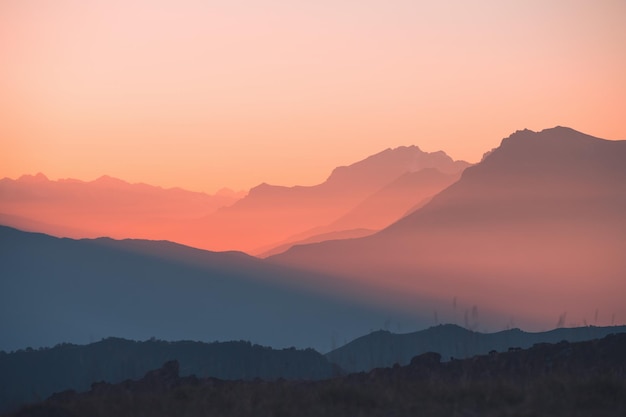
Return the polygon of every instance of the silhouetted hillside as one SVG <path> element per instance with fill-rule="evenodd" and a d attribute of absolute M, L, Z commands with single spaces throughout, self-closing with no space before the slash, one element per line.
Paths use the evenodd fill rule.
<path fill-rule="evenodd" d="M 140 381 L 126 381 L 118 385 L 94 384 L 89 392 L 80 394 L 69 391 L 56 394 L 44 402 L 24 408 L 15 417 L 55 416 L 94 417 L 114 415 L 120 417 L 141 415 L 160 416 L 311 416 L 469 416 L 523 416 L 578 417 L 589 416 L 622 417 L 626 411 L 626 333 L 592 341 L 575 343 L 539 344 L 529 349 L 498 353 L 442 363 L 438 354 L 429 353 L 415 357 L 406 367 L 395 366 L 323 381 L 266 381 L 235 382 L 179 376 L 178 362 L 168 362 L 160 369 L 149 372 Z"/>
<path fill-rule="evenodd" d="M 61 239 L 0 226 L 0 350 L 12 350 L 30 347 L 52 346 L 64 342 L 82 344 L 113 335 L 134 340 L 145 340 L 154 337 L 165 340 L 189 340 L 212 341 L 245 340 L 276 348 L 293 346 L 327 352 L 343 341 L 353 339 L 381 326 L 387 318 L 423 326 L 415 316 L 380 304 L 358 299 L 358 291 L 348 287 L 330 290 L 316 284 L 329 278 L 295 269 L 278 267 L 239 252 L 213 253 L 162 241 L 96 239 L 92 240 Z"/>
<path fill-rule="evenodd" d="M 462 359 L 492 351 L 505 352 L 510 348 L 528 348 L 537 343 L 556 343 L 561 341 L 576 342 L 600 338 L 612 333 L 626 333 L 626 326 L 561 328 L 545 332 L 531 333 L 515 329 L 507 330 L 494 333 L 484 333 L 476 332 L 454 325 L 442 325 L 416 332 L 404 334 L 395 334 L 383 330 L 370 333 L 326 354 L 327 358 L 349 372 L 367 371 L 379 367 L 390 367 L 395 363 L 407 365 L 413 357 L 428 352 L 436 352 L 446 361 L 451 358 Z"/>
<path fill-rule="evenodd" d="M 45 398 L 56 392 L 67 390 L 88 391 L 92 382 L 101 381 L 117 383 L 127 379 L 139 379 L 149 370 L 157 368 L 167 360 L 177 360 L 180 364 L 180 372 L 182 376 L 194 375 L 204 378 L 211 377 L 229 380 L 248 380 L 256 378 L 271 380 L 278 378 L 312 380 L 328 378 L 336 375 L 341 371 L 326 360 L 324 356 L 311 349 L 302 350 L 290 349 L 277 350 L 244 342 L 205 343 L 188 341 L 170 342 L 154 340 L 139 342 L 116 338 L 110 338 L 87 345 L 60 344 L 52 348 L 21 350 L 9 353 L 0 353 L 0 412 L 5 412 L 18 406 Z"/>

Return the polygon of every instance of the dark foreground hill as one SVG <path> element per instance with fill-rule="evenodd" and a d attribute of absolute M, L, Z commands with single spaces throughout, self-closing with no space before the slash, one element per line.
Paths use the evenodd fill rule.
<path fill-rule="evenodd" d="M 110 338 L 87 345 L 60 344 L 53 348 L 20 350 L 10 353 L 0 352 L 0 412 L 15 410 L 20 405 L 46 398 L 55 392 L 71 389 L 79 391 L 87 391 L 93 381 L 116 383 L 129 379 L 139 379 L 149 370 L 157 368 L 166 361 L 177 360 L 180 364 L 181 375 L 196 375 L 200 377 L 214 377 L 227 380 L 248 380 L 256 378 L 271 380 L 279 378 L 292 379 L 319 380 L 337 375 L 340 371 L 321 354 L 312 349 L 300 350 L 293 348 L 278 350 L 241 341 L 237 342 L 207 343 L 188 341 L 170 342 L 155 340 L 139 342 L 116 338 Z"/>
<path fill-rule="evenodd" d="M 20 410 L 14 417 L 42 416 L 76 417 L 87 416 L 209 416 L 414 416 L 623 416 L 626 411 L 626 333 L 592 341 L 575 343 L 539 344 L 527 350 L 518 350 L 441 363 L 439 354 L 430 353 L 415 357 L 408 366 L 381 369 L 318 382 L 286 381 L 228 381 L 179 376 L 179 363 L 169 361 L 161 369 L 149 372 L 139 381 L 128 381 L 115 385 L 103 383 L 93 384 L 89 392 L 79 394 L 69 391 L 56 394 L 45 401 Z"/>
<path fill-rule="evenodd" d="M 456 325 L 446 324 L 415 332 L 403 334 L 396 334 L 382 330 L 370 333 L 330 352 L 325 356 L 332 362 L 349 372 L 367 371 L 379 367 L 389 367 L 396 363 L 406 366 L 414 356 L 428 352 L 438 352 L 445 362 L 451 358 L 462 359 L 481 354 L 485 354 L 493 350 L 500 352 L 506 351 L 510 348 L 528 348 L 537 343 L 556 343 L 562 341 L 576 342 L 600 338 L 613 333 L 626 333 L 626 326 L 560 328 L 544 332 L 530 333 L 516 328 L 493 333 L 480 333 Z"/>
<path fill-rule="evenodd" d="M 317 283 L 333 279 L 302 271 L 274 266 L 239 252 L 209 252 L 163 241 L 95 239 L 91 240 L 62 239 L 0 226 L 0 350 L 15 350 L 29 346 L 35 348 L 66 342 L 82 344 L 114 335 L 133 340 L 145 340 L 153 337 L 164 340 L 190 340 L 211 341 L 248 340 L 253 343 L 280 348 L 292 346 L 327 351 L 334 347 L 333 338 L 351 340 L 381 326 L 388 319 L 423 327 L 427 320 L 420 321 L 419 313 L 408 312 L 360 298 L 357 287 L 327 289 Z"/>
<path fill-rule="evenodd" d="M 396 334 L 380 330 L 356 339 L 324 356 L 312 349 L 298 350 L 293 348 L 278 350 L 241 341 L 205 343 L 192 341 L 167 342 L 153 339 L 139 342 L 118 338 L 108 338 L 88 345 L 60 344 L 53 348 L 20 350 L 9 353 L 0 352 L 0 412 L 15 409 L 20 405 L 45 398 L 55 392 L 71 389 L 85 392 L 95 380 L 116 383 L 128 379 L 137 379 L 169 360 L 177 360 L 180 364 L 180 372 L 182 376 L 195 375 L 202 378 L 211 377 L 228 380 L 248 380 L 256 378 L 271 380 L 279 378 L 290 379 L 320 380 L 347 373 L 408 364 L 414 356 L 429 352 L 436 352 L 444 362 L 453 358 L 462 359 L 492 351 L 506 352 L 510 349 L 528 348 L 538 343 L 575 342 L 600 338 L 612 333 L 626 333 L 626 326 L 565 328 L 538 333 L 530 333 L 514 329 L 489 334 L 476 332 L 454 325 L 448 324 L 406 334 Z"/>

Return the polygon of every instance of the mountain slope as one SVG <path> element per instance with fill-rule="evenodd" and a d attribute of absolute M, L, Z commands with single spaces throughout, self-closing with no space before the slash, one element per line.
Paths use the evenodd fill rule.
<path fill-rule="evenodd" d="M 347 230 L 357 228 L 365 228 L 379 230 L 388 226 L 402 217 L 410 210 L 420 203 L 424 204 L 432 197 L 456 181 L 460 178 L 461 172 L 446 174 L 434 168 L 428 168 L 415 172 L 407 172 L 369 197 L 344 216 L 331 223 L 328 227 L 334 230 Z"/>
<path fill-rule="evenodd" d="M 61 342 L 80 343 L 111 336 L 142 340 L 154 337 L 165 340 L 245 340 L 273 347 L 311 347 L 324 352 L 336 346 L 335 339 L 351 339 L 379 327 L 389 317 L 408 323 L 423 325 L 416 316 L 361 297 L 350 287 L 322 287 L 319 282 L 336 282 L 332 277 L 274 266 L 239 252 L 219 253 L 208 252 L 171 243 L 135 240 L 118 241 L 109 239 L 82 240 L 62 239 L 0 227 L 0 349 L 9 350 L 27 347 L 51 346 Z"/>
<path fill-rule="evenodd" d="M 461 172 L 446 174 L 434 168 L 425 168 L 414 172 L 407 172 L 368 197 L 348 212 L 328 225 L 317 227 L 293 236 L 285 242 L 270 249 L 252 253 L 263 258 L 284 252 L 291 247 L 295 245 L 320 242 L 325 240 L 350 238 L 366 236 L 387 226 L 401 218 L 410 211 L 422 206 L 433 196 L 460 178 Z M 354 231 L 368 231 L 367 233 Z"/>
<path fill-rule="evenodd" d="M 331 240 L 338 240 L 358 238 L 370 235 L 377 232 L 374 230 L 357 228 L 359 229 L 340 230 L 340 231 L 317 234 L 301 239 L 291 240 L 278 246 L 274 247 L 267 251 L 254 255 L 257 257 L 264 258 L 285 252 L 292 247 L 296 245 L 301 245 L 321 242 Z M 310 233 L 306 232 L 301 235 L 306 236 Z"/>
<path fill-rule="evenodd" d="M 433 198 L 428 204 L 376 234 L 364 238 L 299 246 L 269 259 L 275 263 L 340 274 L 360 286 L 369 285 L 373 293 L 394 288 L 397 301 L 408 308 L 434 311 L 445 321 L 456 321 L 453 315 L 464 314 L 466 322 L 502 328 L 512 321 L 529 329 L 553 328 L 557 322 L 582 323 L 601 311 L 601 323 L 626 322 L 626 306 L 622 300 L 626 290 L 626 190 L 626 141 L 606 141 L 566 128 L 557 127 L 540 132 L 520 131 L 503 140 L 501 146 L 485 157 L 482 162 L 465 170 L 459 180 Z"/>
<path fill-rule="evenodd" d="M 513 329 L 492 333 L 475 332 L 455 325 L 441 325 L 417 332 L 402 334 L 396 334 L 382 330 L 368 334 L 326 354 L 329 360 L 349 372 L 360 372 L 382 367 L 390 367 L 397 363 L 401 365 L 408 365 L 413 357 L 429 352 L 436 352 L 446 361 L 451 358 L 462 359 L 481 354 L 486 354 L 492 351 L 505 352 L 511 348 L 528 348 L 538 343 L 557 343 L 562 341 L 577 342 L 601 338 L 611 334 L 626 333 L 626 326 L 562 328 L 544 332 L 530 333 L 517 329 Z"/>

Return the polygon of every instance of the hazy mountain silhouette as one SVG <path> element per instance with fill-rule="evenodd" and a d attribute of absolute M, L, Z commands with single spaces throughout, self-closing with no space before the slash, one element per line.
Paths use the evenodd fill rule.
<path fill-rule="evenodd" d="M 253 251 L 253 254 L 263 258 L 283 252 L 295 245 L 321 242 L 326 240 L 345 239 L 366 236 L 385 227 L 398 220 L 410 211 L 422 206 L 433 196 L 460 178 L 461 171 L 447 175 L 434 168 L 427 168 L 415 172 L 407 172 L 368 197 L 347 213 L 328 225 L 314 228 L 298 234 L 270 249 L 259 253 Z"/>
<path fill-rule="evenodd" d="M 323 352 L 381 326 L 385 320 L 396 320 L 414 329 L 427 324 L 415 316 L 377 302 L 360 298 L 359 291 L 349 287 L 322 288 L 318 283 L 333 280 L 329 277 L 288 268 L 278 267 L 239 252 L 213 253 L 167 242 L 132 240 L 117 241 L 106 238 L 91 240 L 61 239 L 0 226 L 0 263 L 2 270 L 0 291 L 0 349 L 7 350 L 29 347 L 51 346 L 61 342 L 82 343 L 110 336 L 144 340 L 153 336 L 165 340 L 245 340 L 273 347 L 311 347 Z"/>
<path fill-rule="evenodd" d="M 130 184 L 119 179 L 103 176 L 93 181 L 87 182 L 70 179 L 51 181 L 44 175 L 40 173 L 34 176 L 25 175 L 16 180 L 5 178 L 0 181 L 0 211 L 3 215 L 2 224 L 33 231 L 48 233 L 58 236 L 80 238 L 106 236 L 117 238 L 132 238 L 166 239 L 171 229 L 180 223 L 205 216 L 223 206 L 231 205 L 244 195 L 226 189 L 221 190 L 215 195 L 187 191 L 179 188 L 165 189 L 144 184 Z"/>
<path fill-rule="evenodd" d="M 263 184 L 251 189 L 247 196 L 229 207 L 225 207 L 207 216 L 201 221 L 192 223 L 173 239 L 197 247 L 212 250 L 241 250 L 250 253 L 262 253 L 287 242 L 292 236 L 320 226 L 326 226 L 344 215 L 370 196 L 405 174 L 431 167 L 450 175 L 457 174 L 470 164 L 462 161 L 454 161 L 443 152 L 425 153 L 415 146 L 386 150 L 349 166 L 336 168 L 325 182 L 314 186 L 303 186 L 287 187 Z M 343 228 L 327 228 L 323 231 L 310 233 L 297 239 L 304 239 L 316 234 L 347 230 Z M 381 213 L 384 223 L 388 221 L 389 213 Z M 367 228 L 365 225 L 350 228 Z M 424 184 L 429 189 L 433 187 L 429 184 Z M 414 188 L 406 191 L 412 193 Z"/>
<path fill-rule="evenodd" d="M 623 296 L 626 292 L 626 177 L 626 141 L 609 141 L 595 138 L 567 128 L 559 127 L 538 132 L 519 131 L 507 138 L 480 163 L 465 170 L 459 180 L 434 197 L 428 204 L 378 233 L 364 238 L 297 246 L 282 254 L 269 258 L 272 262 L 340 274 L 358 287 L 367 287 L 371 293 L 394 292 L 390 297 L 409 308 L 438 313 L 442 321 L 458 322 L 464 318 L 466 327 L 489 325 L 502 328 L 511 320 L 524 327 L 538 330 L 565 324 L 595 322 L 599 317 L 602 324 L 625 321 L 626 312 Z"/>
<path fill-rule="evenodd" d="M 369 197 L 348 213 L 332 223 L 329 227 L 336 230 L 347 230 L 359 227 L 379 230 L 398 220 L 410 210 L 420 203 L 425 204 L 430 198 L 458 180 L 462 171 L 450 174 L 445 174 L 434 168 L 427 168 L 416 172 L 407 172 Z"/>
<path fill-rule="evenodd" d="M 371 228 L 369 224 L 385 224 L 398 219 L 402 199 L 419 200 L 416 196 L 432 194 L 437 180 L 433 179 L 411 187 L 396 186 L 396 195 L 386 194 L 389 202 L 379 201 L 375 210 L 362 209 L 357 221 L 343 221 L 337 225 L 329 225 L 374 193 L 403 176 L 428 167 L 455 176 L 469 164 L 462 161 L 454 161 L 443 152 L 423 152 L 415 146 L 386 150 L 349 166 L 336 168 L 324 183 L 314 186 L 285 187 L 262 184 L 251 189 L 248 196 L 224 188 L 213 195 L 185 191 L 181 189 L 164 189 L 143 184 L 130 184 L 115 178 L 104 176 L 90 182 L 69 179 L 50 182 L 43 174 L 21 176 L 18 180 L 0 179 L 0 211 L 4 225 L 66 237 L 89 238 L 104 236 L 123 238 L 163 239 L 210 250 L 241 250 L 256 254 L 293 241 L 306 239 L 312 236 L 356 229 Z M 295 239 L 290 237 L 320 226 L 326 227 L 318 232 L 306 233 Z"/>
<path fill-rule="evenodd" d="M 170 360 L 177 360 L 180 365 L 180 375 L 185 376 L 193 375 L 204 378 L 210 377 L 228 380 L 250 380 L 257 378 L 272 380 L 279 378 L 313 380 L 333 377 L 339 374 L 340 370 L 319 353 L 311 349 L 302 350 L 290 349 L 277 350 L 241 341 L 237 342 L 207 343 L 188 341 L 171 342 L 155 340 L 140 342 L 116 338 L 108 338 L 88 345 L 59 344 L 53 348 L 21 350 L 9 353 L 0 353 L 0 412 L 7 412 L 24 404 L 33 402 L 65 390 L 88 391 L 94 382 L 116 383 L 129 379 L 139 379 L 147 372 Z"/>
<path fill-rule="evenodd" d="M 545 332 L 531 333 L 513 329 L 492 333 L 475 332 L 456 325 L 441 325 L 417 332 L 397 334 L 382 330 L 368 334 L 326 354 L 329 360 L 349 372 L 360 372 L 382 367 L 390 367 L 397 363 L 401 365 L 408 365 L 413 357 L 429 352 L 436 352 L 446 361 L 452 358 L 461 359 L 494 351 L 505 352 L 512 348 L 528 348 L 538 343 L 557 343 L 561 341 L 576 342 L 600 338 L 617 333 L 626 333 L 626 326 L 562 328 Z"/>

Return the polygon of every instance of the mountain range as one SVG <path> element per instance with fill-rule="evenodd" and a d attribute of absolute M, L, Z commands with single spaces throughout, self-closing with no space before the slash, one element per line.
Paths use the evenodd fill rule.
<path fill-rule="evenodd" d="M 426 153 L 415 146 L 388 149 L 351 165 L 336 168 L 324 183 L 313 186 L 302 186 L 288 187 L 265 184 L 252 188 L 246 196 L 232 205 L 216 211 L 191 224 L 178 235 L 174 236 L 173 240 L 208 250 L 239 250 L 252 254 L 264 253 L 275 247 L 296 240 L 300 240 L 324 233 L 333 233 L 356 229 L 379 228 L 395 220 L 413 205 L 443 189 L 452 182 L 455 176 L 470 164 L 463 161 L 455 161 L 443 152 Z M 408 173 L 416 173 L 425 169 L 440 171 L 446 180 L 432 173 L 420 174 L 420 182 L 404 188 L 409 196 L 403 201 L 397 197 L 401 187 L 392 183 Z M 370 198 L 374 199 L 386 210 L 365 210 L 359 217 L 351 212 Z M 386 187 L 397 190 L 379 196 L 372 196 Z M 347 216 L 353 220 L 349 222 L 341 221 L 343 216 Z"/>
<path fill-rule="evenodd" d="M 591 322 L 600 314 L 602 322 L 608 324 L 626 318 L 626 305 L 623 301 L 626 283 L 626 141 L 608 141 L 592 137 L 568 128 L 557 127 L 539 132 L 519 131 L 504 140 L 477 165 L 465 169 L 459 180 L 432 198 L 427 204 L 377 233 L 357 239 L 337 240 L 298 246 L 267 259 L 278 265 L 298 267 L 310 271 L 330 273 L 373 294 L 390 293 L 390 297 L 408 310 L 430 307 L 431 312 L 449 322 L 464 322 L 466 327 L 475 329 L 483 324 L 516 327 L 539 329 L 567 324 Z"/>
<path fill-rule="evenodd" d="M 301 244 L 263 260 L 238 252 L 211 252 L 165 241 L 96 239 L 62 239 L 0 227 L 0 317 L 1 349 L 48 346 L 63 342 L 78 343 L 109 336 L 143 339 L 246 340 L 274 347 L 312 347 L 325 352 L 369 331 L 385 327 L 405 332 L 442 322 L 461 324 L 472 331 L 518 327 L 535 331 L 589 323 L 604 325 L 624 322 L 626 282 L 626 141 L 605 141 L 561 126 L 539 132 L 524 130 L 512 134 L 474 166 L 452 160 L 442 152 L 426 153 L 415 147 L 389 149 L 350 166 L 336 169 L 325 183 L 311 187 L 259 186 L 233 204 L 187 224 L 199 238 L 221 240 L 220 246 L 228 247 L 241 236 L 249 249 L 283 237 L 286 250 L 292 229 L 310 230 L 313 236 L 298 236 Z M 327 232 L 320 243 L 307 243 L 326 221 L 353 229 Z M 397 215 L 401 218 L 381 230 L 356 227 L 381 212 L 384 208 L 386 221 L 368 226 L 380 227 Z M 101 182 L 108 187 L 126 186 L 106 177 Z M 227 234 L 208 232 L 219 224 Z M 42 176 L 22 180 L 48 183 Z M 383 201 L 396 201 L 388 212 Z M 55 200 L 45 196 L 36 201 Z"/>
<path fill-rule="evenodd" d="M 7 178 L 0 180 L 0 223 L 25 230 L 49 233 L 60 237 L 91 238 L 104 236 L 121 239 L 136 238 L 171 241 L 213 251 L 236 250 L 257 254 L 268 252 L 277 253 L 276 246 L 288 248 L 294 243 L 317 235 L 354 236 L 353 230 L 379 230 L 401 217 L 412 207 L 435 194 L 456 180 L 468 163 L 453 160 L 443 152 L 425 153 L 415 146 L 389 149 L 351 165 L 336 168 L 325 182 L 314 186 L 286 187 L 262 184 L 250 190 L 247 195 L 224 189 L 214 195 L 191 192 L 180 189 L 164 189 L 143 184 L 132 184 L 106 176 L 90 182 L 71 180 L 50 181 L 42 174 L 24 176 L 16 180 Z"/>
<path fill-rule="evenodd" d="M 62 237 L 91 238 L 106 236 L 113 238 L 123 238 L 166 239 L 171 229 L 186 221 L 201 217 L 223 206 L 229 206 L 246 194 L 223 188 L 214 195 L 188 191 L 178 188 L 165 189 L 145 184 L 131 184 L 119 179 L 106 176 L 87 182 L 72 179 L 50 180 L 43 174 L 25 175 L 15 180 L 6 178 L 0 180 L 0 223 L 26 230 L 46 233 Z"/>

